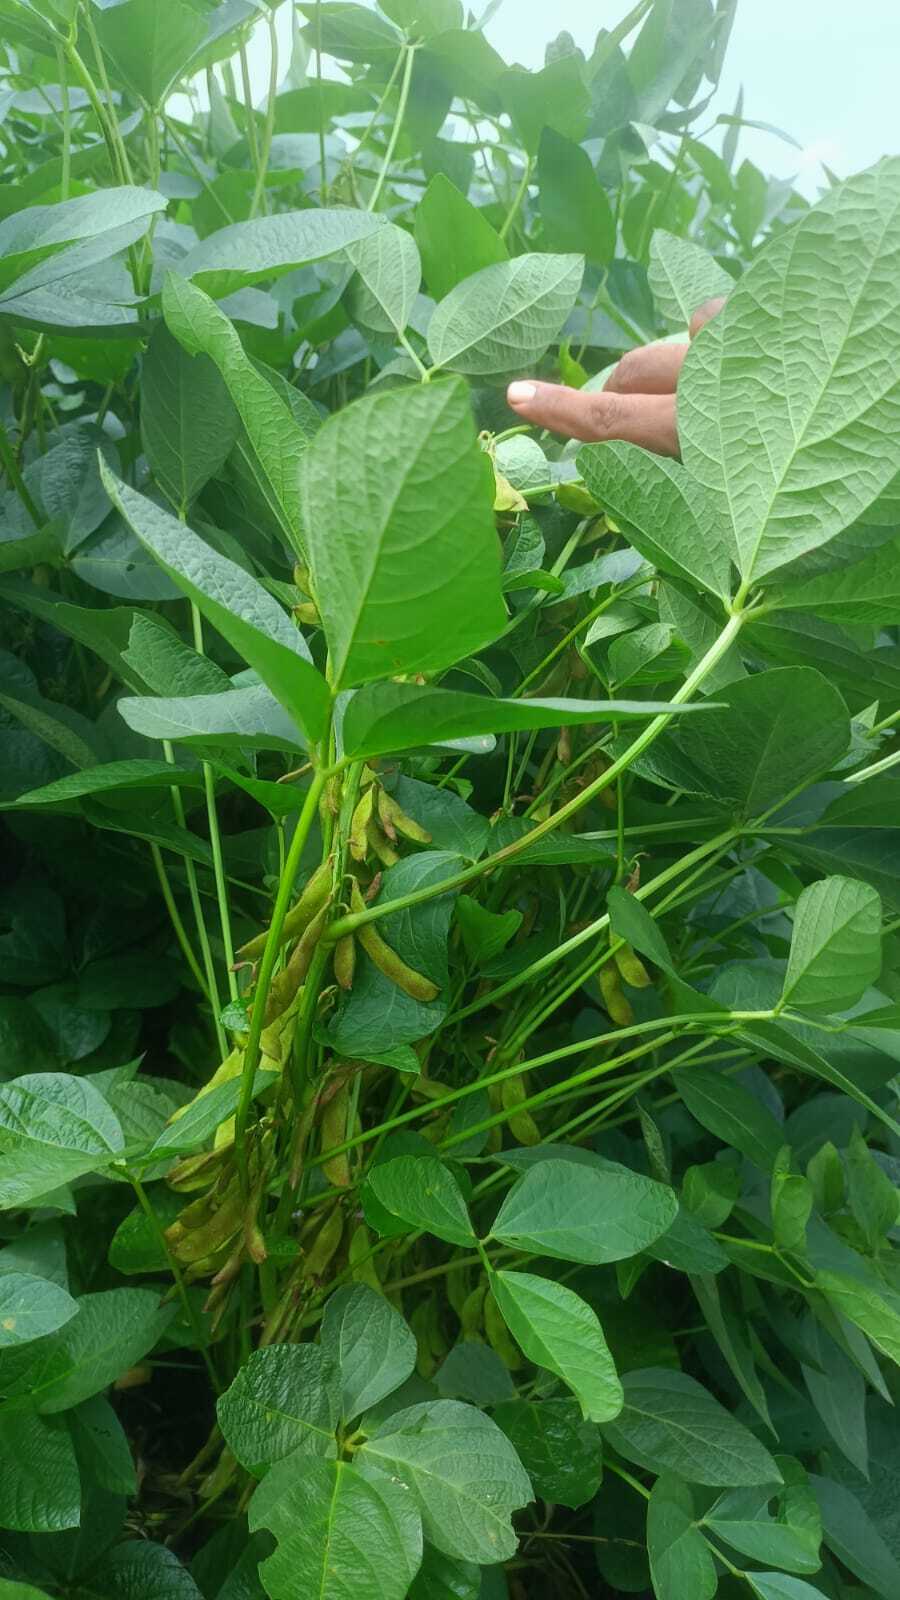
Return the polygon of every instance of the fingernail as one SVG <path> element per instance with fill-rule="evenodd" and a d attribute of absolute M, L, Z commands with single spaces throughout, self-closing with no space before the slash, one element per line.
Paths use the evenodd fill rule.
<path fill-rule="evenodd" d="M 535 383 L 524 381 L 518 381 L 510 384 L 507 393 L 508 400 L 511 404 L 526 403 L 534 399 L 537 392 L 537 387 Z"/>

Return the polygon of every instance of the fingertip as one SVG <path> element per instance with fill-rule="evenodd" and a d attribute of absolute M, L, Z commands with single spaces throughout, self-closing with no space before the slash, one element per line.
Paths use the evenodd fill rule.
<path fill-rule="evenodd" d="M 705 302 L 696 310 L 691 318 L 689 326 L 690 337 L 694 338 L 705 325 L 720 313 L 725 304 L 725 296 L 711 298 Z"/>
<path fill-rule="evenodd" d="M 513 408 L 530 404 L 535 400 L 538 390 L 537 384 L 529 380 L 517 380 L 509 384 L 507 391 L 507 402 Z"/>

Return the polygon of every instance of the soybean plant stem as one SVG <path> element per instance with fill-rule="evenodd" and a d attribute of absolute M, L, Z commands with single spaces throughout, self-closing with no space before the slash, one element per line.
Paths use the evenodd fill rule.
<path fill-rule="evenodd" d="M 192 948 L 173 893 L 160 848 L 157 844 L 151 842 L 151 852 L 163 896 L 175 934 L 185 959 L 198 984 L 207 1002 L 212 1003 L 205 977 Z"/>
<path fill-rule="evenodd" d="M 213 1014 L 213 1024 L 220 1056 L 223 1061 L 228 1053 L 227 1039 L 220 1018 L 221 1007 L 214 962 L 200 896 L 195 864 L 189 855 L 184 855 L 183 860 L 206 976 L 206 986 Z M 188 832 L 183 800 L 179 789 L 174 785 L 171 790 L 172 805 L 177 825 L 184 831 Z M 164 756 L 169 765 L 175 766 L 175 758 L 171 741 L 163 740 Z"/>
<path fill-rule="evenodd" d="M 183 1305 L 187 1319 L 194 1333 L 198 1349 L 206 1366 L 214 1392 L 217 1396 L 223 1391 L 210 1355 L 208 1338 L 196 1305 L 190 1296 L 179 1264 L 171 1252 L 164 1230 L 141 1181 L 129 1171 L 128 1177 L 139 1203 L 147 1218 L 155 1238 L 165 1255 Z"/>
<path fill-rule="evenodd" d="M 69 197 L 71 158 L 71 111 L 68 80 L 65 57 L 61 42 L 56 42 L 57 67 L 61 94 L 63 139 L 61 163 L 60 192 L 60 201 L 65 202 Z"/>
<path fill-rule="evenodd" d="M 743 612 L 732 615 L 719 637 L 672 698 L 670 708 L 654 717 L 621 755 L 605 772 L 554 813 L 509 845 L 436 885 L 340 918 L 329 928 L 328 939 L 334 940 L 386 914 L 408 909 L 441 894 L 457 889 L 512 861 L 542 838 L 566 822 L 607 788 L 666 730 L 673 718 L 674 709 L 688 702 L 732 645 L 743 623 Z M 603 714 L 598 705 L 598 716 Z"/>
<path fill-rule="evenodd" d="M 261 1041 L 268 993 L 278 957 L 282 932 L 303 850 L 318 812 L 319 801 L 333 770 L 323 765 L 314 775 L 296 826 L 279 884 L 265 946 L 260 963 L 243 1063 L 240 1094 L 235 1123 L 235 1145 L 241 1181 L 245 1191 L 249 1191 L 249 1174 L 246 1149 L 246 1134 L 255 1076 L 261 1053 Z"/>
<path fill-rule="evenodd" d="M 237 978 L 234 969 L 234 954 L 228 892 L 216 802 L 214 773 L 208 762 L 203 762 L 202 766 L 219 915 L 225 956 L 229 994 L 232 1001 L 238 998 Z M 201 615 L 195 603 L 191 602 L 192 627 L 195 647 L 199 654 L 204 654 L 204 645 Z"/>
<path fill-rule="evenodd" d="M 534 163 L 533 158 L 528 158 L 519 184 L 505 219 L 499 231 L 500 239 L 506 239 L 524 201 L 533 172 Z M 551 484 L 550 488 L 556 486 Z"/>
<path fill-rule="evenodd" d="M 242 38 L 239 48 L 248 148 L 254 170 L 259 173 L 259 150 L 256 117 L 253 101 L 246 41 Z"/>
<path fill-rule="evenodd" d="M 19 468 L 14 451 L 5 428 L 0 421 L 0 462 L 10 482 L 11 487 L 16 491 L 36 529 L 42 529 L 43 522 L 35 502 L 29 491 Z"/>
<path fill-rule="evenodd" d="M 266 117 L 254 191 L 249 214 L 251 218 L 256 216 L 264 196 L 264 190 L 274 131 L 278 82 L 278 45 L 276 15 L 273 8 L 267 15 L 270 44 L 270 67 Z"/>
<path fill-rule="evenodd" d="M 323 207 L 327 202 L 327 174 L 325 136 L 325 117 L 322 84 L 323 80 L 322 69 L 322 18 L 321 14 L 322 0 L 316 0 L 316 79 L 318 99 L 318 133 L 320 164 L 320 202 Z"/>
<path fill-rule="evenodd" d="M 386 152 L 378 178 L 367 208 L 372 213 L 376 209 L 393 160 L 404 118 L 408 101 L 416 49 L 414 45 L 404 46 L 406 56 L 397 112 Z"/>

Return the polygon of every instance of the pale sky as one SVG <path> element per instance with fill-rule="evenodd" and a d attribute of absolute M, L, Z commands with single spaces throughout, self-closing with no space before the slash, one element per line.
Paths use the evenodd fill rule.
<path fill-rule="evenodd" d="M 776 177 L 799 175 L 802 189 L 813 196 L 823 160 L 842 177 L 869 165 L 881 155 L 900 151 L 900 0 L 740 0 L 716 110 L 731 112 L 741 83 L 744 87 L 744 115 L 778 125 L 794 136 L 803 147 L 802 153 L 766 133 L 742 131 L 740 151 Z M 544 44 L 558 31 L 567 29 L 587 52 L 601 26 L 612 27 L 628 11 L 628 0 L 528 0 L 505 0 L 485 31 L 506 60 L 532 67 L 542 65 Z M 268 65 L 262 29 L 253 43 L 254 77 L 262 91 Z M 287 44 L 290 7 L 283 6 L 279 18 Z M 469 0 L 473 10 L 480 14 L 488 0 Z"/>

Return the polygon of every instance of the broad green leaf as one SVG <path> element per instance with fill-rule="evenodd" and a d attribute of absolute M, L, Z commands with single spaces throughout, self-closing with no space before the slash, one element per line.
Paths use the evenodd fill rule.
<path fill-rule="evenodd" d="M 302 483 L 303 521 L 318 605 L 329 646 L 332 681 L 337 689 L 400 673 L 435 671 L 488 644 L 503 628 L 506 615 L 501 596 L 499 553 L 494 528 L 489 463 L 477 445 L 467 389 L 457 381 L 366 397 L 328 420 L 307 451 Z"/>
<path fill-rule="evenodd" d="M 664 4 L 652 7 L 629 54 L 627 65 L 629 79 L 637 98 L 633 114 L 639 121 L 653 124 L 673 96 L 680 101 L 685 78 L 690 82 L 695 63 L 707 54 L 714 25 L 714 14 L 710 0 L 667 0 Z"/>
<path fill-rule="evenodd" d="M 687 1066 L 675 1071 L 674 1081 L 685 1106 L 703 1127 L 765 1171 L 773 1169 L 784 1140 L 783 1127 L 764 1104 L 739 1083 L 710 1067 Z"/>
<path fill-rule="evenodd" d="M 214 694 L 187 695 L 175 698 L 159 697 L 123 697 L 116 706 L 119 714 L 132 730 L 150 739 L 175 741 L 223 752 L 237 752 L 255 749 L 276 749 L 290 753 L 307 748 L 297 724 L 263 684 Z"/>
<path fill-rule="evenodd" d="M 209 480 L 221 471 L 237 436 L 237 414 L 220 375 L 208 357 L 191 358 L 163 324 L 154 331 L 141 367 L 141 440 L 154 477 L 177 510 L 186 511 Z"/>
<path fill-rule="evenodd" d="M 126 1276 L 165 1271 L 168 1265 L 168 1258 L 159 1237 L 157 1229 L 140 1206 L 136 1206 L 121 1222 L 112 1237 L 107 1254 L 111 1266 Z M 164 1230 L 173 1223 L 184 1208 L 182 1198 L 162 1185 L 154 1186 L 148 1193 L 156 1220 Z"/>
<path fill-rule="evenodd" d="M 415 236 L 428 289 L 434 299 L 443 300 L 456 285 L 486 267 L 508 260 L 508 249 L 482 211 L 470 203 L 448 177 L 439 172 L 431 180 L 415 212 Z"/>
<path fill-rule="evenodd" d="M 343 721 L 344 752 L 355 757 L 371 756 L 483 734 L 648 719 L 661 714 L 699 711 L 704 716 L 710 713 L 702 706 L 677 707 L 664 702 L 633 700 L 528 699 L 512 700 L 412 684 L 381 683 L 361 689 L 349 703 Z"/>
<path fill-rule="evenodd" d="M 321 1329 L 322 1348 L 335 1364 L 340 1376 L 341 1416 L 348 1421 L 356 1418 L 396 1389 L 411 1375 L 416 1363 L 416 1340 L 400 1313 L 381 1295 L 363 1282 L 338 1289 L 327 1301 Z"/>
<path fill-rule="evenodd" d="M 422 1524 L 408 1489 L 384 1476 L 367 1477 L 346 1461 L 325 1461 L 296 1456 L 276 1467 L 256 1492 L 249 1508 L 250 1530 L 265 1528 L 275 1535 L 279 1548 L 260 1565 L 260 1573 L 271 1600 L 293 1600 L 300 1595 L 316 1596 L 316 1600 L 343 1600 L 352 1593 L 392 1600 L 404 1600 L 422 1557 Z"/>
<path fill-rule="evenodd" d="M 464 1562 L 447 1556 L 430 1545 L 425 1545 L 422 1566 L 409 1592 L 408 1600 L 478 1600 L 483 1595 L 482 1584 L 482 1569 L 473 1563 Z"/>
<path fill-rule="evenodd" d="M 119 4 L 95 10 L 94 25 L 104 53 L 113 85 L 127 90 L 153 107 L 160 106 L 205 37 L 206 30 L 203 12 L 188 0 L 167 0 L 163 7 L 154 0 L 125 0 Z"/>
<path fill-rule="evenodd" d="M 900 1192 L 875 1158 L 858 1128 L 854 1126 L 849 1145 L 844 1152 L 847 1186 L 847 1196 L 851 1212 L 865 1238 L 869 1250 L 876 1256 L 882 1245 L 885 1237 L 895 1225 L 900 1207 Z"/>
<path fill-rule="evenodd" d="M 150 1156 L 185 1154 L 202 1147 L 225 1121 L 234 1114 L 240 1095 L 240 1077 L 236 1076 L 201 1093 L 173 1118 L 156 1139 L 150 1151 Z M 271 1087 L 277 1076 L 275 1070 L 261 1069 L 254 1079 L 253 1091 L 256 1096 Z"/>
<path fill-rule="evenodd" d="M 450 29 L 462 28 L 464 24 L 464 14 L 462 0 L 385 0 L 380 9 L 395 23 L 406 30 L 412 35 L 426 37 L 431 33 L 440 33 Z"/>
<path fill-rule="evenodd" d="M 488 1565 L 513 1556 L 518 1545 L 510 1515 L 532 1501 L 531 1484 L 508 1439 L 484 1413 L 459 1402 L 442 1400 L 416 1405 L 388 1418 L 359 1452 L 364 1461 L 402 1484 L 421 1513 L 424 1532 L 429 1541 L 446 1554 Z"/>
<path fill-rule="evenodd" d="M 29 1584 L 16 1582 L 0 1578 L 0 1600 L 50 1600 L 45 1591 L 40 1591 Z"/>
<path fill-rule="evenodd" d="M 53 1333 L 77 1314 L 78 1305 L 65 1290 L 54 1282 L 19 1272 L 10 1272 L 0 1276 L 0 1349 L 26 1343 Z"/>
<path fill-rule="evenodd" d="M 674 1190 L 621 1166 L 594 1168 L 551 1159 L 533 1165 L 508 1192 L 491 1230 L 493 1237 L 520 1250 L 596 1265 L 625 1259 L 640 1252 L 672 1226 L 679 1206 Z"/>
<path fill-rule="evenodd" d="M 636 548 L 663 573 L 702 587 L 721 598 L 731 595 L 733 550 L 724 525 L 709 494 L 692 479 L 681 463 L 650 453 L 633 444 L 615 441 L 584 446 L 578 453 L 577 465 L 591 494 L 621 525 Z"/>
<path fill-rule="evenodd" d="M 471 896 L 461 894 L 456 901 L 456 916 L 466 953 L 475 963 L 482 963 L 501 953 L 507 946 L 522 924 L 522 913 L 514 909 L 502 914 L 490 912 Z"/>
<path fill-rule="evenodd" d="M 434 364 L 474 376 L 521 371 L 533 366 L 560 332 L 575 303 L 581 285 L 584 264 L 582 256 L 527 254 L 485 268 L 459 283 L 436 307 L 428 327 L 428 345 Z"/>
<path fill-rule="evenodd" d="M 771 1417 L 766 1392 L 757 1370 L 741 1309 L 732 1300 L 727 1280 L 720 1281 L 708 1272 L 694 1272 L 689 1281 L 709 1330 L 741 1390 L 771 1434 L 777 1436 Z M 724 1171 L 732 1174 L 737 1182 L 729 1210 L 737 1197 L 740 1175 L 736 1169 L 725 1167 Z M 722 1167 L 724 1163 L 710 1163 L 713 1168 Z"/>
<path fill-rule="evenodd" d="M 78 1466 L 72 1441 L 64 1419 L 40 1417 L 30 1410 L 4 1414 L 0 1431 L 0 1525 L 11 1531 L 27 1533 L 53 1533 L 79 1526 L 81 1512 L 81 1492 Z M 13 1592 L 8 1600 L 28 1600 L 39 1592 L 16 1585 L 9 1585 Z"/>
<path fill-rule="evenodd" d="M 472 1247 L 475 1237 L 463 1195 L 454 1176 L 437 1157 L 399 1156 L 373 1167 L 369 1174 L 368 1183 L 381 1205 L 390 1213 L 417 1228 L 421 1228 L 450 1243 Z"/>
<path fill-rule="evenodd" d="M 287 615 L 267 591 L 236 564 L 222 556 L 171 515 L 104 470 L 106 488 L 142 543 L 201 611 L 263 679 L 311 741 L 319 738 L 324 728 L 329 704 L 327 685 L 304 654 L 304 642 Z"/>
<path fill-rule="evenodd" d="M 490 1283 L 498 1307 L 509 1330 L 528 1359 L 561 1378 L 576 1396 L 586 1421 L 605 1422 L 619 1414 L 622 1404 L 623 1390 L 599 1322 L 592 1308 L 568 1287 L 529 1273 L 501 1271 L 492 1273 Z"/>
<path fill-rule="evenodd" d="M 822 1591 L 800 1579 L 775 1572 L 755 1572 L 744 1574 L 758 1600 L 823 1600 Z"/>
<path fill-rule="evenodd" d="M 162 308 L 169 329 L 190 358 L 204 356 L 215 363 L 243 425 L 250 451 L 241 456 L 247 463 L 254 482 L 288 542 L 301 549 L 299 484 L 302 460 L 309 438 L 295 419 L 287 402 L 245 353 L 234 324 L 205 292 L 186 278 L 169 273 L 163 287 Z"/>
<path fill-rule="evenodd" d="M 69 1288 L 64 1235 L 58 1222 L 33 1223 L 29 1229 L 0 1250 L 0 1276 L 12 1271 L 39 1276 L 64 1288 Z"/>
<path fill-rule="evenodd" d="M 0 1356 L 0 1387 L 6 1399 L 6 1409 L 17 1414 L 24 1404 L 47 1416 L 66 1411 L 106 1389 L 154 1348 L 175 1315 L 175 1305 L 161 1305 L 159 1293 L 151 1289 L 119 1288 L 80 1296 L 76 1316 L 48 1340 Z"/>
<path fill-rule="evenodd" d="M 607 893 L 607 906 L 612 930 L 617 936 L 633 946 L 637 951 L 665 971 L 672 971 L 672 958 L 664 937 L 657 923 L 639 900 L 621 885 L 612 885 Z"/>
<path fill-rule="evenodd" d="M 578 1402 L 568 1400 L 533 1400 L 511 1399 L 493 1407 L 493 1418 L 511 1441 L 530 1479 L 536 1495 L 552 1504 L 561 1504 L 575 1510 L 592 1500 L 600 1485 L 603 1473 L 601 1436 L 595 1424 L 584 1420 Z"/>
<path fill-rule="evenodd" d="M 395 58 L 402 42 L 399 32 L 380 16 L 354 0 L 324 0 L 319 4 L 298 4 L 296 9 L 309 19 L 310 26 L 304 31 L 310 47 L 315 49 L 320 37 L 322 49 L 339 60 L 373 62 L 387 54 Z"/>
<path fill-rule="evenodd" d="M 647 1515 L 647 1547 L 654 1592 L 658 1600 L 711 1600 L 718 1586 L 717 1573 L 711 1552 L 698 1526 L 691 1488 L 672 1474 L 666 1473 L 657 1479 L 649 1499 Z"/>
<path fill-rule="evenodd" d="M 102 1593 L 105 1600 L 203 1600 L 201 1593 L 190 1574 L 173 1551 L 162 1545 L 143 1539 L 123 1542 L 108 1552 L 99 1564 L 91 1570 L 89 1595 L 92 1600 L 95 1593 Z"/>
<path fill-rule="evenodd" d="M 795 907 L 793 932 L 782 1001 L 800 1010 L 823 1010 L 835 1014 L 854 1005 L 877 980 L 881 970 L 881 899 L 877 892 L 866 884 L 850 878 L 834 876 L 804 888 Z"/>
<path fill-rule="evenodd" d="M 663 320 L 675 330 L 686 329 L 694 313 L 709 299 L 727 296 L 734 287 L 734 280 L 709 252 L 689 239 L 682 238 L 661 228 L 656 228 L 651 241 L 648 280 L 658 310 Z"/>
<path fill-rule="evenodd" d="M 217 1405 L 219 1425 L 237 1459 L 256 1477 L 262 1477 L 270 1465 L 295 1451 L 328 1458 L 336 1455 L 335 1430 L 339 1419 L 338 1372 L 329 1355 L 317 1345 L 273 1345 L 253 1352 Z"/>
<path fill-rule="evenodd" d="M 22 688 L 16 693 L 0 693 L 0 712 L 5 712 L 72 765 L 81 768 L 89 768 L 102 759 L 103 745 L 96 726 L 88 718 L 64 705 L 43 698 L 37 693 Z"/>
<path fill-rule="evenodd" d="M 678 392 L 679 432 L 687 471 L 714 494 L 734 541 L 744 582 L 765 579 L 807 551 L 826 545 L 864 512 L 896 473 L 896 461 L 888 444 L 900 414 L 900 378 L 888 354 L 900 339 L 900 291 L 894 261 L 900 242 L 900 160 L 889 159 L 838 186 L 760 251 L 720 313 L 695 339 L 682 371 Z M 865 368 L 869 380 L 861 387 L 857 374 Z"/>
<path fill-rule="evenodd" d="M 107 188 L 54 205 L 27 207 L 0 222 L 0 298 L 20 293 L 38 281 L 36 269 L 43 266 L 39 280 L 45 284 L 66 276 L 68 271 L 74 270 L 68 248 L 84 240 L 96 245 L 107 237 L 109 255 L 142 235 L 153 215 L 165 209 L 165 197 L 150 188 L 119 187 Z M 101 242 L 99 260 L 106 247 Z"/>
<path fill-rule="evenodd" d="M 866 1411 L 866 1382 L 861 1372 L 840 1346 L 825 1331 L 818 1322 L 811 1319 L 804 1324 L 804 1332 L 809 1341 L 810 1357 L 817 1365 L 802 1364 L 803 1379 L 814 1408 L 832 1439 L 847 1460 L 861 1473 L 867 1476 L 869 1469 L 868 1430 Z"/>
<path fill-rule="evenodd" d="M 827 1269 L 817 1269 L 815 1276 L 816 1287 L 823 1293 L 833 1308 L 863 1331 L 874 1347 L 900 1366 L 900 1298 L 872 1272 L 869 1278 Z"/>
<path fill-rule="evenodd" d="M 407 230 L 389 223 L 350 247 L 347 252 L 360 280 L 350 288 L 351 315 L 365 328 L 381 334 L 402 334 L 408 325 L 421 283 L 422 265 L 415 239 Z"/>
<path fill-rule="evenodd" d="M 20 1207 L 90 1171 L 102 1171 L 119 1157 L 125 1143 L 120 1125 L 104 1098 L 87 1080 L 60 1073 L 33 1073 L 0 1085 L 0 1150 L 4 1154 L 0 1174 L 0 1208 Z"/>
<path fill-rule="evenodd" d="M 177 587 L 139 542 L 123 517 L 114 512 L 100 528 L 79 547 L 71 561 L 72 570 L 80 579 L 103 593 L 129 600 L 170 600 L 178 597 Z"/>
<path fill-rule="evenodd" d="M 800 610 L 840 624 L 859 623 L 886 626 L 896 625 L 900 612 L 900 545 L 896 539 L 849 565 L 793 582 L 771 592 L 771 605 L 778 611 Z"/>
<path fill-rule="evenodd" d="M 72 1410 L 67 1416 L 83 1472 L 110 1493 L 131 1496 L 137 1493 L 136 1472 L 127 1435 L 110 1401 L 102 1395 L 96 1395 Z"/>
<path fill-rule="evenodd" d="M 774 1563 L 792 1573 L 811 1574 L 819 1570 L 821 1562 L 822 1519 L 809 1481 L 802 1467 L 786 1458 L 779 1458 L 785 1480 L 782 1486 L 731 1490 L 722 1495 L 705 1514 L 704 1525 L 716 1536 L 752 1560 L 761 1563 Z M 773 1501 L 776 1508 L 776 1516 L 769 1509 Z"/>
<path fill-rule="evenodd" d="M 164 762 L 135 759 L 92 766 L 80 772 L 67 775 L 37 789 L 18 796 L 8 809 L 31 809 L 44 806 L 63 805 L 77 810 L 77 801 L 86 796 L 135 790 L 149 790 L 179 787 L 199 787 L 202 782 L 199 774 L 180 768 L 174 768 Z"/>
<path fill-rule="evenodd" d="M 186 643 L 160 617 L 135 612 L 128 636 L 127 648 L 123 654 L 123 662 L 136 673 L 141 687 L 145 686 L 157 695 L 211 694 L 229 690 L 231 686 L 230 679 L 221 667 Z"/>
<path fill-rule="evenodd" d="M 441 1398 L 463 1400 L 482 1407 L 493 1406 L 514 1396 L 515 1391 L 509 1370 L 501 1358 L 493 1348 L 477 1339 L 463 1339 L 453 1347 L 442 1363 L 435 1376 L 435 1383 Z"/>
<path fill-rule="evenodd" d="M 590 97 L 580 59 L 574 54 L 567 54 L 550 61 L 539 71 L 529 71 L 517 66 L 505 71 L 497 84 L 502 102 L 525 149 L 531 156 L 537 152 L 543 135 L 549 131 L 576 143 L 584 137 L 590 106 Z"/>
<path fill-rule="evenodd" d="M 712 799 L 713 803 L 751 818 L 766 813 L 788 796 L 827 773 L 849 749 L 850 721 L 845 701 L 822 674 L 809 667 L 786 667 L 760 673 L 717 690 L 718 705 L 666 732 L 647 755 L 645 770 L 673 788 Z"/>
<path fill-rule="evenodd" d="M 110 503 L 100 480 L 98 464 L 98 451 L 110 465 L 116 461 L 115 448 L 110 438 L 93 422 L 86 421 L 63 425 L 48 439 L 46 454 L 38 458 L 25 475 L 32 494 L 39 502 L 45 516 L 59 528 L 64 552 L 70 554 L 98 529 L 109 514 Z"/>
<path fill-rule="evenodd" d="M 279 213 L 229 225 L 196 244 L 179 263 L 179 275 L 189 279 L 216 300 L 262 280 L 271 281 L 303 265 L 338 254 L 384 225 L 383 219 L 363 211 L 339 208 L 312 208 L 307 210 Z"/>
<path fill-rule="evenodd" d="M 825 1542 L 845 1567 L 885 1600 L 893 1600 L 900 1591 L 900 1564 L 858 1500 L 848 1489 L 828 1478 L 813 1476 L 810 1481 L 821 1511 Z"/>
<path fill-rule="evenodd" d="M 549 126 L 545 126 L 540 136 L 537 166 L 540 209 L 543 228 L 543 242 L 554 251 L 582 253 L 590 261 L 606 266 L 613 258 L 616 242 L 616 222 L 606 191 L 600 184 L 589 156 L 580 144 Z"/>
<path fill-rule="evenodd" d="M 781 1483 L 781 1475 L 772 1456 L 745 1426 L 732 1417 L 704 1387 L 679 1370 L 651 1368 L 626 1373 L 623 1378 L 624 1407 L 616 1420 L 605 1423 L 604 1432 L 610 1444 L 628 1460 L 656 1473 L 674 1472 L 688 1482 L 712 1486 L 735 1487 Z"/>

